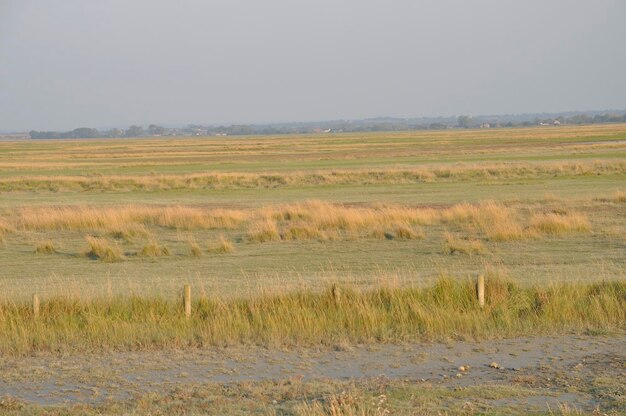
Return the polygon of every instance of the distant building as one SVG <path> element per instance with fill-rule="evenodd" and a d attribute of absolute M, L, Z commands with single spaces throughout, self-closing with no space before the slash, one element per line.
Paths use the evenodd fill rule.
<path fill-rule="evenodd" d="M 559 125 L 562 123 L 558 120 L 554 120 L 553 125 Z"/>
<path fill-rule="evenodd" d="M 489 123 L 482 123 L 480 126 L 480 128 L 489 128 L 491 127 Z"/>

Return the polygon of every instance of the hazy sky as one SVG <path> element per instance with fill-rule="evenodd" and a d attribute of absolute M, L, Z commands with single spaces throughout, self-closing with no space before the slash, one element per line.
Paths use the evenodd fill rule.
<path fill-rule="evenodd" d="M 69 129 L 81 126 L 100 127 L 155 123 L 214 123 L 300 121 L 385 116 L 399 117 L 465 114 L 490 114 L 618 108 L 626 108 L 626 0 L 517 0 L 430 0 L 260 0 L 0 0 L 0 130 Z"/>

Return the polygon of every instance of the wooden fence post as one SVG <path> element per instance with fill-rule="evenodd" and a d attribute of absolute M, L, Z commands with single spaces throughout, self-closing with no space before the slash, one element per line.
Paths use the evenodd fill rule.
<path fill-rule="evenodd" d="M 478 276 L 477 281 L 477 288 L 476 286 L 478 301 L 480 308 L 484 307 L 485 299 L 485 285 L 484 274 L 483 276 L 482 274 Z"/>
<path fill-rule="evenodd" d="M 184 307 L 185 315 L 186 319 L 189 319 L 191 315 L 191 288 L 189 284 L 185 284 L 184 289 L 184 296 L 183 294 L 184 302 Z"/>
<path fill-rule="evenodd" d="M 39 317 L 40 309 L 40 302 L 38 294 L 33 294 L 32 297 L 32 306 L 33 316 L 34 318 L 38 318 Z"/>

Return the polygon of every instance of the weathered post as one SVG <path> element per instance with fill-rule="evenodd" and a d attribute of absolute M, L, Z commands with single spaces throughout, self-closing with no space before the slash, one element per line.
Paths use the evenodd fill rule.
<path fill-rule="evenodd" d="M 34 318 L 38 318 L 39 317 L 40 309 L 40 302 L 38 294 L 33 294 L 32 297 L 32 306 L 33 316 Z"/>
<path fill-rule="evenodd" d="M 484 274 L 483 276 L 482 274 L 478 276 L 477 281 L 477 288 L 476 286 L 478 301 L 480 308 L 484 307 L 485 299 L 485 287 Z"/>
<path fill-rule="evenodd" d="M 191 315 L 191 288 L 189 284 L 185 284 L 184 289 L 184 296 L 183 294 L 184 302 L 184 307 L 185 315 L 186 319 L 189 319 Z"/>

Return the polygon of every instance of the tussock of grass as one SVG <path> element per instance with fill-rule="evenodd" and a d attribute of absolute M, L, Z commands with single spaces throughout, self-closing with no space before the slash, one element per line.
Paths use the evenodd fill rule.
<path fill-rule="evenodd" d="M 403 226 L 401 225 L 395 228 L 395 238 L 400 239 L 412 240 L 417 239 L 424 239 L 425 237 L 424 233 L 420 230 L 416 230 L 408 226 Z"/>
<path fill-rule="evenodd" d="M 9 233 L 14 231 L 13 227 L 9 225 L 7 221 L 1 218 L 0 219 L 0 243 L 3 243 L 5 239 L 5 235 Z"/>
<path fill-rule="evenodd" d="M 35 253 L 40 254 L 51 254 L 56 253 L 56 249 L 54 246 L 53 242 L 49 240 L 45 240 L 47 241 L 42 241 L 37 244 L 35 251 Z"/>
<path fill-rule="evenodd" d="M 546 214 L 537 214 L 532 217 L 530 223 L 530 229 L 540 232 L 544 234 L 555 235 L 577 232 L 588 232 L 591 228 L 587 219 L 582 214 L 565 214 L 550 213 Z"/>
<path fill-rule="evenodd" d="M 262 243 L 272 241 L 280 241 L 280 235 L 277 227 L 274 221 L 270 219 L 264 219 L 256 222 L 250 225 L 248 232 L 248 237 L 249 241 Z"/>
<path fill-rule="evenodd" d="M 469 255 L 480 254 L 484 253 L 485 249 L 483 245 L 479 240 L 467 239 L 462 239 L 455 236 L 449 233 L 444 233 L 444 241 L 442 250 L 443 254 L 448 254 L 452 255 L 456 253 L 461 254 L 465 254 Z"/>
<path fill-rule="evenodd" d="M 151 239 L 141 250 L 138 254 L 143 257 L 155 257 L 170 256 L 170 251 L 166 246 L 162 245 L 155 239 Z"/>
<path fill-rule="evenodd" d="M 235 251 L 233 243 L 222 235 L 219 237 L 218 242 L 214 244 L 210 244 L 207 251 L 210 253 L 218 254 L 231 253 Z"/>
<path fill-rule="evenodd" d="M 188 242 L 189 246 L 189 255 L 192 257 L 201 257 L 202 255 L 202 250 L 197 242 L 192 238 L 190 238 Z"/>
<path fill-rule="evenodd" d="M 127 242 L 133 242 L 137 238 L 144 238 L 149 236 L 150 234 L 144 225 L 138 224 L 126 224 L 123 228 L 111 230 L 107 234 L 109 237 L 123 240 Z"/>
<path fill-rule="evenodd" d="M 621 191 L 617 191 L 613 196 L 613 201 L 619 203 L 626 203 L 626 192 Z"/>
<path fill-rule="evenodd" d="M 122 261 L 124 257 L 119 247 L 116 243 L 103 238 L 89 236 L 84 237 L 91 248 L 86 252 L 86 256 L 91 258 L 100 260 L 107 263 L 110 263 Z"/>
<path fill-rule="evenodd" d="M 39 351 L 73 351 L 78 350 L 174 348 L 255 343 L 262 345 L 337 345 L 344 343 L 396 342 L 410 340 L 479 339 L 578 331 L 607 331 L 626 328 L 626 282 L 608 282 L 593 284 L 562 284 L 523 287 L 492 274 L 486 277 L 486 304 L 482 309 L 477 305 L 474 281 L 441 277 L 433 287 L 421 288 L 384 287 L 374 290 L 361 291 L 345 287 L 341 287 L 341 296 L 338 300 L 329 291 L 313 292 L 309 291 L 226 301 L 218 298 L 195 298 L 191 320 L 185 320 L 181 304 L 160 299 L 118 298 L 85 301 L 59 298 L 42 300 L 40 319 L 33 323 L 30 305 L 11 302 L 0 305 L 0 353 L 23 354 Z"/>
<path fill-rule="evenodd" d="M 295 225 L 287 228 L 287 230 L 280 237 L 284 240 L 310 240 L 315 239 L 322 240 L 326 240 L 327 238 L 325 234 L 317 230 L 312 227 L 304 225 Z"/>

